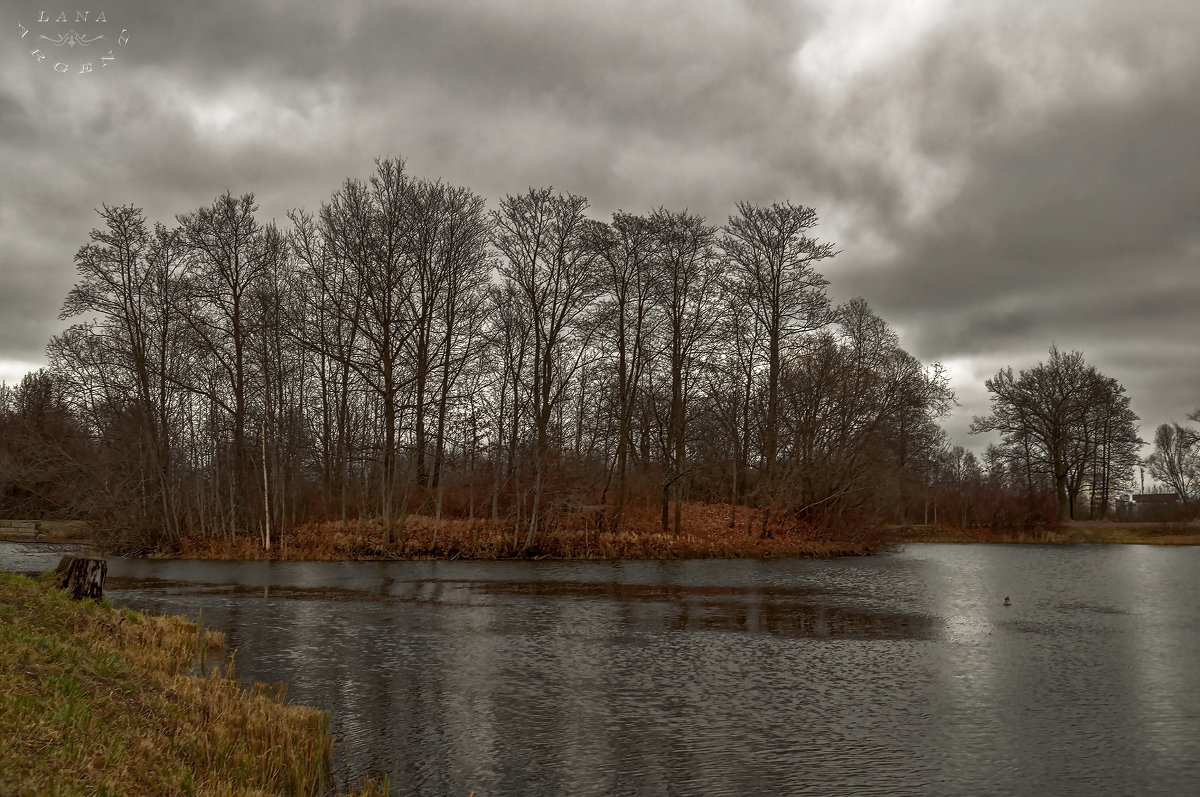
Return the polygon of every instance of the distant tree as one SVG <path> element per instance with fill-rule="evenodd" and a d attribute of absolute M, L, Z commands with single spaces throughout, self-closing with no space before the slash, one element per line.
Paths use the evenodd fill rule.
<path fill-rule="evenodd" d="M 1076 473 L 1073 491 L 1078 495 L 1082 486 L 1086 485 L 1090 502 L 1090 517 L 1102 519 L 1106 517 L 1115 493 L 1132 480 L 1133 469 L 1139 464 L 1138 450 L 1143 443 L 1137 436 L 1137 417 L 1131 409 L 1130 398 L 1116 379 L 1101 377 L 1094 389 L 1094 402 L 1085 427 L 1085 437 L 1091 437 L 1090 449 L 1091 459 L 1083 473 Z"/>
<path fill-rule="evenodd" d="M 958 445 L 942 452 L 938 459 L 938 469 L 935 477 L 942 521 L 955 524 L 961 528 L 969 528 L 977 524 L 977 514 L 980 508 L 980 496 L 985 478 L 983 469 L 975 454 Z"/>
<path fill-rule="evenodd" d="M 1200 434 L 1177 423 L 1168 424 L 1164 423 L 1157 427 L 1154 439 L 1155 451 L 1146 459 L 1146 467 L 1154 478 L 1177 493 L 1186 507 L 1200 496 Z"/>
<path fill-rule="evenodd" d="M 91 475 L 94 469 L 103 465 L 87 432 L 82 428 L 64 397 L 63 384 L 52 371 L 44 369 L 27 374 L 15 388 L 0 383 L 0 515 L 18 518 L 51 518 L 74 519 L 87 517 L 97 503 L 107 503 Z M 110 487 L 118 491 L 131 485 L 122 481 Z"/>
<path fill-rule="evenodd" d="M 1129 467 L 1141 442 L 1137 436 L 1137 417 L 1129 408 L 1129 400 L 1120 384 L 1088 365 L 1080 352 L 1063 353 L 1051 346 L 1049 360 L 1014 376 L 1012 368 L 1005 368 L 984 383 L 991 394 L 992 414 L 973 418 L 970 433 L 999 432 L 1002 437 L 1001 449 L 1008 462 L 1024 474 L 1031 495 L 1043 480 L 1053 486 L 1061 519 L 1075 518 L 1078 500 L 1090 467 L 1092 475 L 1091 488 L 1107 492 L 1108 484 L 1121 480 L 1110 475 Z"/>

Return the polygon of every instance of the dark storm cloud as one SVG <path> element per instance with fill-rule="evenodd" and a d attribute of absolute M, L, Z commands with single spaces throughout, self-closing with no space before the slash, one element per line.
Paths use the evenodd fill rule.
<path fill-rule="evenodd" d="M 1003 364 L 1026 368 L 1043 359 L 1050 344 L 1083 351 L 1090 361 L 1126 385 L 1147 430 L 1200 404 L 1200 357 L 1188 342 L 1200 335 L 1196 306 L 1200 299 L 1200 161 L 1194 143 L 1200 136 L 1200 105 L 1194 89 L 1200 70 L 1195 48 L 1182 44 L 1181 31 L 1193 27 L 1195 12 L 1151 7 L 1132 13 L 1119 6 L 1093 5 L 1076 14 L 1058 9 L 1022 31 L 951 17 L 922 40 L 909 57 L 838 112 L 848 118 L 887 118 L 876 109 L 893 96 L 914 110 L 898 117 L 906 128 L 910 163 L 923 164 L 939 177 L 929 187 L 936 200 L 923 210 L 920 192 L 899 192 L 900 204 L 875 204 L 889 248 L 870 262 L 851 260 L 842 289 L 866 294 L 885 316 L 905 329 L 905 341 L 919 355 L 972 366 L 973 381 L 956 384 L 964 405 L 950 423 L 951 430 L 964 432 L 970 415 L 987 411 L 981 380 Z"/>
<path fill-rule="evenodd" d="M 897 288 L 899 296 L 926 291 L 935 282 L 956 300 L 970 302 L 992 298 L 995 289 L 1022 290 L 1022 276 L 1032 285 L 1053 289 L 1074 286 L 1089 292 L 1110 290 L 1139 279 L 1137 260 L 1170 257 L 1157 267 L 1183 266 L 1200 237 L 1194 222 L 1200 212 L 1200 160 L 1193 153 L 1200 126 L 1200 106 L 1180 103 L 1192 89 L 1181 81 L 1173 93 L 1163 86 L 1114 108 L 1090 109 L 1053 122 L 1052 127 L 977 152 L 966 185 L 936 219 L 912 237 L 910 245 L 919 261 Z"/>
<path fill-rule="evenodd" d="M 110 3 L 108 16 L 132 35 L 115 68 L 102 75 L 57 75 L 34 63 L 16 39 L 16 20 L 36 18 L 37 2 L 0 0 L 12 46 L 0 48 L 0 276 L 4 283 L 0 362 L 37 362 L 74 275 L 71 260 L 104 203 L 142 205 L 152 219 L 167 222 L 226 191 L 256 191 L 264 217 L 279 220 L 293 206 L 313 209 L 347 177 L 366 177 L 376 156 L 406 156 L 411 172 L 470 186 L 495 204 L 504 194 L 547 183 L 590 197 L 594 213 L 685 206 L 721 223 L 741 198 L 764 203 L 786 198 L 818 208 L 821 235 L 843 251 L 826 269 L 838 299 L 861 294 L 902 331 L 904 343 L 922 357 L 950 362 L 964 404 L 949 426 L 959 436 L 972 414 L 987 410 L 981 381 L 1001 365 L 1032 366 L 1052 343 L 1076 349 L 1127 384 L 1147 422 L 1179 418 L 1200 400 L 1196 358 L 1177 341 L 1196 338 L 1197 212 L 1200 208 L 1198 63 L 1191 37 L 1199 12 L 1178 5 L 872 2 L 356 2 Z"/>

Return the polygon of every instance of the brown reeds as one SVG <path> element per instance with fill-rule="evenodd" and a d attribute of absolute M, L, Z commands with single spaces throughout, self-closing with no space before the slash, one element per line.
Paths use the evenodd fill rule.
<path fill-rule="evenodd" d="M 383 533 L 376 521 L 350 522 L 345 528 L 337 521 L 303 525 L 284 534 L 272 550 L 264 550 L 260 540 L 248 534 L 233 540 L 225 536 L 184 536 L 176 554 L 185 558 L 220 559 L 347 560 L 376 559 L 490 559 L 523 558 L 577 559 L 630 559 L 827 557 L 876 553 L 885 546 L 881 531 L 871 526 L 837 533 L 826 529 L 773 525 L 770 534 L 764 535 L 762 513 L 740 506 L 734 514 L 728 504 L 687 503 L 682 506 L 682 533 L 662 533 L 655 512 L 626 510 L 618 530 L 611 529 L 603 515 L 596 512 L 562 512 L 549 517 L 533 546 L 525 546 L 524 528 L 516 530 L 515 523 L 494 528 L 484 520 L 410 515 L 389 546 L 383 544 Z"/>

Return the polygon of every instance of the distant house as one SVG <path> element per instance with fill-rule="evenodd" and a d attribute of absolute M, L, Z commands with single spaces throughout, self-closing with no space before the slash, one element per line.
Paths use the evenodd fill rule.
<path fill-rule="evenodd" d="M 1151 505 L 1174 505 L 1179 503 L 1179 497 L 1177 493 L 1153 493 L 1149 494 L 1135 494 L 1131 496 L 1132 502 L 1136 504 Z"/>
<path fill-rule="evenodd" d="M 1163 518 L 1171 514 L 1182 505 L 1178 493 L 1144 493 L 1118 496 L 1119 514 L 1123 514 L 1120 510 L 1124 509 L 1127 516 L 1141 518 Z"/>

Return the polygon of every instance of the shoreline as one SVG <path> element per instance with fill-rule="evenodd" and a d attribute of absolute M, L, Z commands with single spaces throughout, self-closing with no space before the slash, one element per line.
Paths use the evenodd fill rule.
<path fill-rule="evenodd" d="M 1192 522 L 1161 523 L 1130 521 L 1067 521 L 1055 528 L 1028 530 L 959 529 L 950 527 L 912 526 L 895 529 L 889 536 L 889 541 L 895 543 L 940 543 L 963 544 L 975 543 L 998 544 L 1032 544 L 1055 545 L 1089 544 L 1168 545 L 1200 545 L 1200 523 Z"/>
<path fill-rule="evenodd" d="M 1022 529 L 957 528 L 948 526 L 908 525 L 841 534 L 800 530 L 780 530 L 766 538 L 752 516 L 741 517 L 735 527 L 729 524 L 727 507 L 719 505 L 685 506 L 686 531 L 679 535 L 649 529 L 644 522 L 616 532 L 590 527 L 546 530 L 535 544 L 524 550 L 511 531 L 500 533 L 460 520 L 443 521 L 435 534 L 433 519 L 413 515 L 402 537 L 384 545 L 381 530 L 369 521 L 363 524 L 317 523 L 302 526 L 274 539 L 271 549 L 265 551 L 258 535 L 220 536 L 186 536 L 174 545 L 157 549 L 105 546 L 101 540 L 80 538 L 78 525 L 71 536 L 43 535 L 36 540 L 24 535 L 0 534 L 0 542 L 71 546 L 103 554 L 155 560 L 239 561 L 655 561 L 695 559 L 828 559 L 882 554 L 894 545 L 911 543 L 992 544 L 1115 544 L 1200 545 L 1200 522 L 1070 521 L 1048 528 Z"/>
<path fill-rule="evenodd" d="M 332 743 L 327 712 L 287 702 L 283 686 L 243 688 L 234 671 L 232 657 L 223 655 L 224 635 L 203 629 L 181 616 L 167 617 L 111 607 L 108 602 L 74 601 L 44 581 L 25 576 L 0 572 L 0 741 L 0 793 L 98 792 L 103 793 L 266 793 L 323 794 L 332 790 Z"/>

